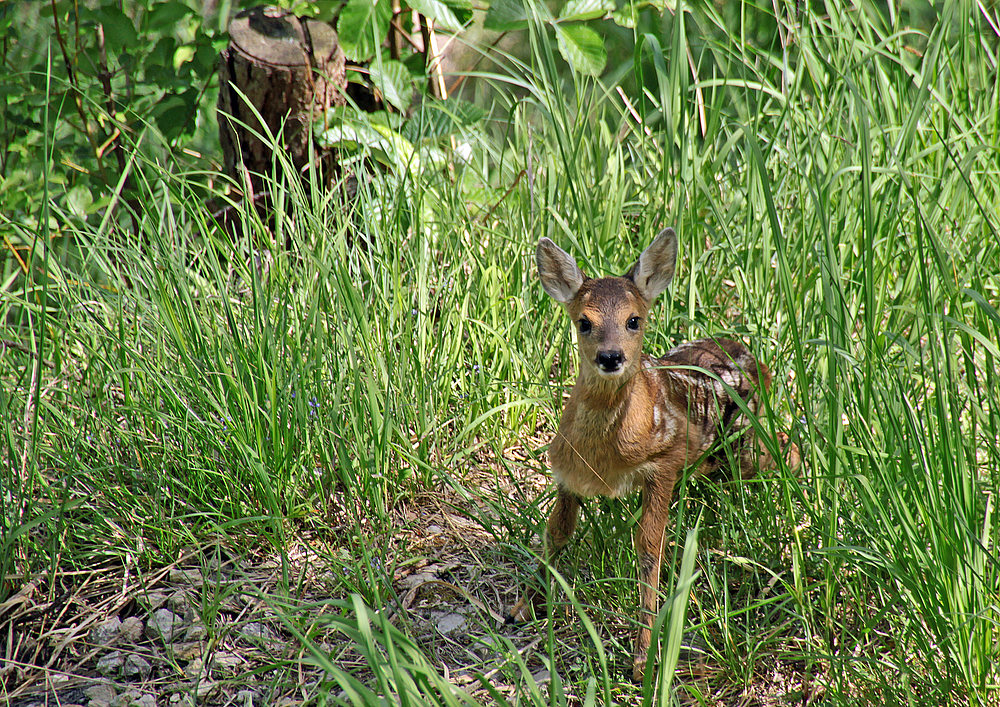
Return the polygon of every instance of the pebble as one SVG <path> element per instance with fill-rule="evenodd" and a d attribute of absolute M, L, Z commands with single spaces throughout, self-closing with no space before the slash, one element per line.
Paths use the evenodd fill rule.
<path fill-rule="evenodd" d="M 244 689 L 237 692 L 235 698 L 235 704 L 239 707 L 254 707 L 255 704 L 260 704 L 259 700 L 260 700 L 259 694 L 255 691 L 247 689 Z"/>
<path fill-rule="evenodd" d="M 88 707 L 108 707 L 118 694 L 112 685 L 107 683 L 100 683 L 84 689 L 84 694 L 89 700 Z"/>
<path fill-rule="evenodd" d="M 115 616 L 92 628 L 89 635 L 90 642 L 97 646 L 103 646 L 108 647 L 114 644 L 121 632 L 122 628 L 122 621 L 116 616 Z"/>
<path fill-rule="evenodd" d="M 269 628 L 260 622 L 250 622 L 240 627 L 239 631 L 239 635 L 248 639 L 255 640 L 274 641 L 275 637 Z"/>
<path fill-rule="evenodd" d="M 185 636 L 185 641 L 201 641 L 205 639 L 207 635 L 207 631 L 204 625 L 200 623 L 192 623 L 187 630 Z"/>
<path fill-rule="evenodd" d="M 161 636 L 165 642 L 171 642 L 183 623 L 183 619 L 166 608 L 156 609 L 150 618 L 147 624 L 145 633 L 148 638 L 156 639 Z"/>
<path fill-rule="evenodd" d="M 448 634 L 462 627 L 466 624 L 466 619 L 464 615 L 457 613 L 450 613 L 442 616 L 436 620 L 436 626 L 438 631 L 443 634 Z"/>
<path fill-rule="evenodd" d="M 142 637 L 144 626 L 142 620 L 137 617 L 128 617 L 122 623 L 119 639 L 133 644 L 138 642 Z"/>
<path fill-rule="evenodd" d="M 244 662 L 241 657 L 232 653 L 220 651 L 215 654 L 212 659 L 212 666 L 216 668 L 236 668 Z"/>
<path fill-rule="evenodd" d="M 96 665 L 96 670 L 103 675 L 108 675 L 118 670 L 124 663 L 124 659 L 120 651 L 113 651 L 99 658 Z"/>
<path fill-rule="evenodd" d="M 125 659 L 122 671 L 123 676 L 127 678 L 138 677 L 143 680 L 149 677 L 152 667 L 149 661 L 139 655 L 131 654 Z"/>

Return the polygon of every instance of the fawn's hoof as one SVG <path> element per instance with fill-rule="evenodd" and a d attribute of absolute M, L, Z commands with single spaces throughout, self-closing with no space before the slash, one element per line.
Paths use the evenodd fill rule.
<path fill-rule="evenodd" d="M 634 659 L 631 678 L 634 683 L 642 683 L 646 666 L 646 662 L 645 657 L 641 659 Z"/>

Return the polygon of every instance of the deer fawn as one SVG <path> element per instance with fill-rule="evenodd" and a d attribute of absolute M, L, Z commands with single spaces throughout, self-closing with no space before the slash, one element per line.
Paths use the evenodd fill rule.
<path fill-rule="evenodd" d="M 576 526 L 582 498 L 596 495 L 617 496 L 642 488 L 643 505 L 635 542 L 638 559 L 641 599 L 640 626 L 634 646 L 633 680 L 642 680 L 658 600 L 657 595 L 666 523 L 673 490 L 684 468 L 694 465 L 694 475 L 709 473 L 734 458 L 743 479 L 776 464 L 754 434 L 752 424 L 729 392 L 734 391 L 753 414 L 758 408 L 757 388 L 770 385 L 770 373 L 743 345 L 731 340 L 704 339 L 682 344 L 658 359 L 642 352 L 643 336 L 651 303 L 669 285 L 675 270 L 677 242 L 673 229 L 662 230 L 623 277 L 587 278 L 571 256 L 545 237 L 538 243 L 536 257 L 541 283 L 548 294 L 563 304 L 578 329 L 579 371 L 557 433 L 549 448 L 549 461 L 558 492 L 545 532 L 546 561 L 541 564 L 541 573 L 567 543 Z M 526 620 L 539 594 L 530 590 L 510 612 L 509 621 Z M 799 450 L 779 433 L 790 467 L 798 467 Z"/>

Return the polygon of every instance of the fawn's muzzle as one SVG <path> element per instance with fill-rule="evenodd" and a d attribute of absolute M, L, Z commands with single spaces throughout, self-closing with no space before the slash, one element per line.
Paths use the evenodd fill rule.
<path fill-rule="evenodd" d="M 625 358 L 623 352 L 619 350 L 610 350 L 608 351 L 599 351 L 596 357 L 596 363 L 601 371 L 608 373 L 616 372 L 621 368 Z"/>

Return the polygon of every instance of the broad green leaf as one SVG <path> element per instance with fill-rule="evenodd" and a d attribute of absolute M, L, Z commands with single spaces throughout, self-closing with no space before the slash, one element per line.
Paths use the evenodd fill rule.
<path fill-rule="evenodd" d="M 398 133 L 387 126 L 360 121 L 343 112 L 331 112 L 330 116 L 338 121 L 335 125 L 331 119 L 331 127 L 317 134 L 318 143 L 327 147 L 354 148 L 366 148 L 371 151 L 372 156 L 381 163 L 395 169 L 408 169 L 417 174 L 419 167 L 419 160 L 412 144 Z"/>
<path fill-rule="evenodd" d="M 66 203 L 71 213 L 82 220 L 86 219 L 89 208 L 93 202 L 93 198 L 89 189 L 83 185 L 78 185 L 69 190 L 66 196 Z"/>
<path fill-rule="evenodd" d="M 556 25 L 557 44 L 561 54 L 574 69 L 580 73 L 597 77 L 603 70 L 607 60 L 607 55 L 603 40 L 593 29 L 584 25 L 574 25 L 568 26 Z"/>
<path fill-rule="evenodd" d="M 380 91 L 385 101 L 402 112 L 406 112 L 409 108 L 412 99 L 413 83 L 407 69 L 401 62 L 389 60 L 373 62 L 370 67 L 370 79 L 374 87 Z"/>
<path fill-rule="evenodd" d="M 611 19 L 619 26 L 631 29 L 635 29 L 638 12 L 634 5 L 627 4 L 621 8 L 612 12 Z"/>
<path fill-rule="evenodd" d="M 338 20 L 337 31 L 341 45 L 348 59 L 359 62 L 368 60 L 373 56 L 388 32 L 392 12 L 390 0 L 348 0 Z"/>
<path fill-rule="evenodd" d="M 593 19 L 602 17 L 606 14 L 615 10 L 615 3 L 611 0 L 568 0 L 562 11 L 558 16 L 559 21 L 580 21 Z"/>
<path fill-rule="evenodd" d="M 448 30 L 457 31 L 462 28 L 462 22 L 458 19 L 449 6 L 440 0 L 409 0 L 408 4 L 413 9 L 427 17 L 432 19 L 441 27 Z"/>
<path fill-rule="evenodd" d="M 527 15 L 522 0 L 495 0 L 490 5 L 484 20 L 484 28 L 493 31 L 509 31 L 527 28 Z"/>
<path fill-rule="evenodd" d="M 134 48 L 138 43 L 138 38 L 133 21 L 121 12 L 117 7 L 109 6 L 101 8 L 95 12 L 95 17 L 103 26 L 105 41 L 108 50 L 118 51 L 124 48 Z"/>
<path fill-rule="evenodd" d="M 150 9 L 149 13 L 145 15 L 142 23 L 146 32 L 153 30 L 164 30 L 173 31 L 179 22 L 195 11 L 182 2 L 174 1 L 154 3 Z"/>
<path fill-rule="evenodd" d="M 195 113 L 199 92 L 195 89 L 189 89 L 179 93 L 169 93 L 164 95 L 151 110 L 150 115 L 157 126 L 167 139 L 173 139 L 192 132 L 196 127 Z"/>
<path fill-rule="evenodd" d="M 464 24 L 471 20 L 474 8 L 471 0 L 442 0 L 453 12 L 460 22 Z"/>

